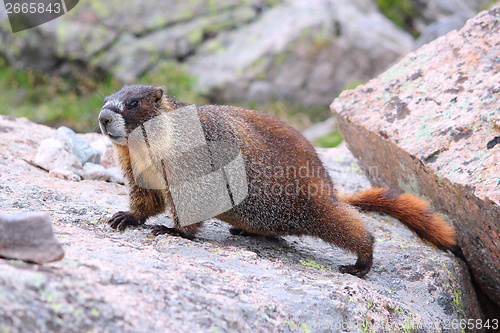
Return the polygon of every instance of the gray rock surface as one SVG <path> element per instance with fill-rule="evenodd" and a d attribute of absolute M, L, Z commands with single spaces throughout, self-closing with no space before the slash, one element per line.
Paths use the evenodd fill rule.
<path fill-rule="evenodd" d="M 163 235 L 153 238 L 148 227 L 130 228 L 123 232 L 115 232 L 105 222 L 115 211 L 127 209 L 127 191 L 124 186 L 113 183 L 91 180 L 76 182 L 51 177 L 44 171 L 26 162 L 33 159 L 42 138 L 54 136 L 55 130 L 20 119 L 0 117 L 0 211 L 12 213 L 31 210 L 47 210 L 53 221 L 55 235 L 63 245 L 66 255 L 62 261 L 39 266 L 0 259 L 0 330 L 80 332 L 84 331 L 119 332 L 183 331 L 188 332 L 244 332 L 269 331 L 290 332 L 385 331 L 390 324 L 397 331 L 403 331 L 403 325 L 421 325 L 420 333 L 440 331 L 462 318 L 481 318 L 466 266 L 458 259 L 423 243 L 394 219 L 374 214 L 363 215 L 377 239 L 373 270 L 363 279 L 338 273 L 338 265 L 354 263 L 355 257 L 315 239 L 291 237 L 272 239 L 232 236 L 226 224 L 215 220 L 209 221 L 195 241 Z M 359 190 L 370 186 L 351 153 L 344 147 L 321 150 L 321 155 L 340 191 Z M 173 225 L 169 217 L 160 216 L 148 221 L 148 225 L 158 224 Z"/>
<path fill-rule="evenodd" d="M 462 19 L 462 26 L 467 19 L 473 16 L 485 6 L 492 4 L 495 1 L 487 0 L 420 0 L 414 2 L 417 11 L 419 12 L 415 25 L 418 31 L 422 33 L 427 29 L 429 23 L 436 23 L 448 18 L 454 17 L 456 19 Z M 455 27 L 460 28 L 461 26 Z"/>
<path fill-rule="evenodd" d="M 314 140 L 324 136 L 328 134 L 332 131 L 336 129 L 336 121 L 334 117 L 331 117 L 324 121 L 319 123 L 317 123 L 303 131 L 302 130 L 302 134 L 309 142 L 313 142 Z"/>
<path fill-rule="evenodd" d="M 378 9 L 374 0 L 257 0 L 169 1 L 145 0 L 140 2 L 111 0 L 103 2 L 81 2 L 66 15 L 33 29 L 12 35 L 4 12 L 0 13 L 0 53 L 12 66 L 23 69 L 32 66 L 58 75 L 99 80 L 107 73 L 125 82 L 129 82 L 169 61 L 185 66 L 190 73 L 198 78 L 198 89 L 215 99 L 234 100 L 242 99 L 265 102 L 276 97 L 303 104 L 329 104 L 332 97 L 354 82 L 366 81 L 381 72 L 413 48 L 414 41 L 409 34 L 394 26 Z M 420 3 L 417 26 L 422 33 L 429 24 L 452 17 L 463 19 L 471 17 L 486 0 L 427 0 Z M 425 35 L 432 37 L 451 27 L 449 20 Z M 159 76 L 156 84 L 165 84 Z"/>
<path fill-rule="evenodd" d="M 81 171 L 81 177 L 86 180 L 100 180 L 118 183 L 122 184 L 126 183 L 120 170 L 117 166 L 106 168 L 102 165 L 89 162 L 87 162 L 83 167 Z"/>
<path fill-rule="evenodd" d="M 377 174 L 370 174 L 372 181 L 379 186 L 388 186 L 421 195 L 432 201 L 434 207 L 456 226 L 458 243 L 463 250 L 477 283 L 491 300 L 487 302 L 500 308 L 500 181 L 500 155 L 498 118 L 500 114 L 500 52 L 500 5 L 482 12 L 468 22 L 460 31 L 450 33 L 410 54 L 390 69 L 365 85 L 344 93 L 332 103 L 331 109 L 335 114 L 342 134 L 353 152 L 365 167 L 371 166 L 382 171 Z"/>
<path fill-rule="evenodd" d="M 49 170 L 49 176 L 52 177 L 59 178 L 67 180 L 76 181 L 80 181 L 82 177 L 79 175 L 77 170 L 75 169 L 66 169 L 57 167 Z"/>
<path fill-rule="evenodd" d="M 107 181 L 121 184 L 125 184 L 125 180 L 122 174 L 122 172 L 120 168 L 116 166 L 106 168 L 104 172 L 107 178 Z"/>
<path fill-rule="evenodd" d="M 422 0 L 415 3 L 420 16 L 415 19 L 415 27 L 420 34 L 419 38 L 415 41 L 415 49 L 416 49 L 429 42 L 452 31 L 462 28 L 466 21 L 480 11 L 484 6 L 491 5 L 493 1 L 487 0 Z"/>
<path fill-rule="evenodd" d="M 33 263 L 40 264 L 61 260 L 64 256 L 64 252 L 61 245 L 54 236 L 49 216 L 45 213 L 21 213 L 16 215 L 0 214 L 0 257 L 3 258 L 21 260 Z"/>
<path fill-rule="evenodd" d="M 86 141 L 96 150 L 100 153 L 101 159 L 100 164 L 107 168 L 113 167 L 115 165 L 114 160 L 114 152 L 111 141 L 107 138 L 102 136 L 101 134 L 93 133 L 81 134 L 81 137 Z"/>

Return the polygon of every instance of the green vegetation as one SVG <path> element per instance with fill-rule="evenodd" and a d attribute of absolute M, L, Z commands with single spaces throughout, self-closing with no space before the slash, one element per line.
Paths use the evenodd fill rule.
<path fill-rule="evenodd" d="M 175 62 L 166 62 L 156 70 L 147 73 L 137 81 L 140 84 L 146 84 L 164 86 L 168 94 L 175 98 L 188 103 L 197 104 L 203 104 L 207 103 L 206 99 L 201 96 L 195 89 L 195 81 L 186 71 L 184 66 Z"/>
<path fill-rule="evenodd" d="M 344 86 L 343 90 L 350 90 L 354 89 L 359 86 L 364 84 L 367 83 L 358 79 L 354 79 L 356 80 L 351 81 L 347 84 Z"/>
<path fill-rule="evenodd" d="M 102 76 L 99 80 L 90 78 L 72 79 L 52 76 L 38 70 L 18 70 L 8 66 L 5 60 L 0 57 L 0 102 L 3 106 L 0 113 L 16 117 L 25 117 L 35 122 L 55 127 L 63 125 L 68 126 L 78 132 L 91 132 L 97 130 L 97 116 L 102 106 L 102 98 L 119 90 L 124 84 L 108 76 Z M 147 73 L 137 81 L 137 83 L 159 85 L 165 86 L 169 95 L 186 102 L 196 104 L 208 104 L 208 100 L 195 90 L 195 80 L 188 74 L 183 66 L 173 62 L 167 62 L 155 70 Z M 313 124 L 324 120 L 331 116 L 328 107 L 322 105 L 310 106 L 304 106 L 275 100 L 268 103 L 231 103 L 271 114 L 299 130 L 304 130 Z M 341 139 L 337 131 L 317 141 L 317 145 L 325 147 L 334 146 Z"/>
<path fill-rule="evenodd" d="M 418 16 L 418 12 L 416 8 L 413 0 L 377 0 L 378 5 L 383 14 L 399 27 L 411 33 L 414 37 L 418 37 L 418 33 L 414 26 L 413 20 Z"/>
<path fill-rule="evenodd" d="M 0 112 L 4 114 L 19 117 L 26 117 L 33 121 L 55 127 L 65 125 L 79 132 L 95 131 L 97 124 L 97 116 L 102 106 L 102 99 L 120 89 L 124 84 L 107 76 L 102 77 L 99 81 L 88 79 L 71 79 L 48 75 L 44 72 L 32 69 L 26 70 L 19 70 L 9 67 L 4 59 L 0 58 L 0 86 L 2 90 L 0 97 L 0 102 L 3 107 Z M 137 81 L 140 83 L 164 85 L 171 95 L 177 98 L 194 103 L 199 103 L 204 101 L 194 90 L 194 80 L 186 74 L 182 67 L 172 63 L 167 63 L 156 71 L 147 74 Z"/>
<path fill-rule="evenodd" d="M 479 9 L 479 11 L 487 10 L 491 8 L 497 4 L 498 0 L 490 0 L 490 1 L 483 4 Z"/>
<path fill-rule="evenodd" d="M 324 136 L 314 140 L 313 144 L 316 146 L 325 148 L 329 148 L 338 146 L 343 140 L 343 139 L 338 130 L 337 129 L 333 130 Z"/>
<path fill-rule="evenodd" d="M 246 103 L 234 103 L 234 104 L 261 111 L 272 115 L 300 131 L 305 129 L 311 126 L 315 123 L 326 120 L 331 115 L 330 111 L 327 106 L 319 105 L 306 106 L 277 100 L 273 100 L 267 103 L 256 103 L 252 102 Z"/>
<path fill-rule="evenodd" d="M 87 79 L 79 80 L 50 76 L 40 71 L 32 69 L 23 71 L 14 69 L 8 66 L 4 59 L 0 58 L 0 103 L 3 107 L 0 112 L 4 114 L 19 117 L 26 117 L 33 121 L 54 126 L 66 125 L 78 131 L 92 131 L 97 124 L 96 120 L 97 114 L 102 105 L 102 99 L 105 94 L 110 93 L 120 87 L 119 83 L 108 77 L 104 77 L 99 84 Z"/>

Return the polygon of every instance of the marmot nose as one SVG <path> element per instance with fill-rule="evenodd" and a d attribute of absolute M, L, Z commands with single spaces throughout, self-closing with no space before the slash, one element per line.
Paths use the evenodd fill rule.
<path fill-rule="evenodd" d="M 106 125 L 110 123 L 111 121 L 111 117 L 109 116 L 107 117 L 99 117 L 99 121 L 104 125 Z"/>
<path fill-rule="evenodd" d="M 100 112 L 98 119 L 101 124 L 105 126 L 109 124 L 112 120 L 112 115 L 110 110 L 104 109 Z"/>

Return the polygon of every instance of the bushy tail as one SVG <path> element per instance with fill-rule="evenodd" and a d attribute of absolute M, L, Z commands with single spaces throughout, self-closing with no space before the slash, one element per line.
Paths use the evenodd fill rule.
<path fill-rule="evenodd" d="M 350 194 L 339 194 L 340 200 L 346 203 L 357 207 L 364 211 L 374 211 L 387 214 L 399 220 L 422 239 L 430 242 L 434 244 L 439 248 L 445 250 L 452 250 L 456 244 L 454 228 L 448 224 L 431 210 L 427 202 L 411 194 L 405 193 L 401 194 L 396 191 L 385 188 L 371 188 L 371 189 Z"/>

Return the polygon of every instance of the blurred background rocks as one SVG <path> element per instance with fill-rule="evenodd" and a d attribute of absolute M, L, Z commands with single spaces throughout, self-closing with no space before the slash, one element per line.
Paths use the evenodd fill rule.
<path fill-rule="evenodd" d="M 376 76 L 414 48 L 463 25 L 468 18 L 493 3 L 489 0 L 355 0 L 253 0 L 167 1 L 148 0 L 139 2 L 109 1 L 104 2 L 92 1 L 81 2 L 66 15 L 38 27 L 15 34 L 11 32 L 5 12 L 0 12 L 0 83 L 3 87 L 0 102 L 5 107 L 0 113 L 29 118 L 50 125 L 66 125 L 77 131 L 95 131 L 95 119 L 102 97 L 120 88 L 122 84 L 140 82 L 166 86 L 170 94 L 191 103 L 232 103 L 260 109 L 273 114 L 302 130 L 330 117 L 327 106 L 342 90 L 352 88 Z"/>

